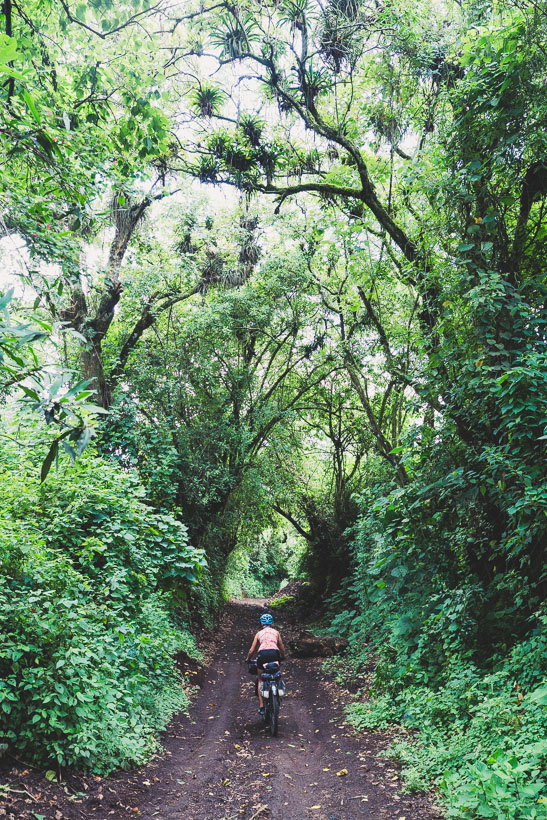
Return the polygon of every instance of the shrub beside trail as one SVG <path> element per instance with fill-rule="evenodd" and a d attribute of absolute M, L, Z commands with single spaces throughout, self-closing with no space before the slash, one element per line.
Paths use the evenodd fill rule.
<path fill-rule="evenodd" d="M 0 737 L 16 755 L 43 765 L 74 766 L 102 773 L 144 761 L 157 748 L 156 736 L 174 711 L 183 709 L 189 700 L 175 669 L 174 654 L 180 650 L 193 657 L 198 655 L 192 636 L 173 622 L 173 591 L 179 600 L 204 567 L 203 554 L 189 545 L 186 528 L 171 515 L 154 510 L 146 502 L 145 492 L 135 474 L 89 453 L 76 465 L 65 466 L 39 487 L 35 466 L 4 448 L 0 456 Z"/>

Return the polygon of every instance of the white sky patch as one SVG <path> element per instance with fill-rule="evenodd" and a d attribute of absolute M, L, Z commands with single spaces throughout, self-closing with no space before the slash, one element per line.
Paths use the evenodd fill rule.
<path fill-rule="evenodd" d="M 23 238 L 16 234 L 11 234 L 0 237 L 0 291 L 6 291 L 13 287 L 15 297 L 23 298 L 25 289 L 21 277 L 27 274 L 30 257 L 26 244 Z"/>

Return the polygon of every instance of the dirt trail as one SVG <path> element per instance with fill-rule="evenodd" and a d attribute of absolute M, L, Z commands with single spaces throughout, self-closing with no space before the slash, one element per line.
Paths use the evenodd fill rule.
<path fill-rule="evenodd" d="M 288 660 L 283 669 L 288 695 L 282 704 L 278 738 L 269 737 L 257 713 L 257 701 L 246 665 L 242 662 L 258 623 L 259 602 L 229 604 L 220 629 L 216 658 L 209 667 L 194 677 L 201 685 L 188 716 L 181 716 L 172 722 L 163 740 L 165 755 L 139 770 L 96 781 L 69 801 L 61 794 L 46 806 L 33 804 L 33 810 L 48 818 L 137 818 L 165 820 L 336 820 L 436 820 L 441 816 L 425 796 L 403 796 L 395 765 L 377 756 L 389 740 L 378 733 L 355 738 L 344 724 L 334 684 L 322 676 L 320 660 Z"/>
<path fill-rule="evenodd" d="M 395 766 L 376 757 L 383 742 L 377 734 L 365 740 L 351 735 L 321 673 L 320 661 L 288 660 L 283 670 L 289 694 L 282 705 L 278 738 L 271 738 L 261 724 L 251 678 L 241 660 L 245 656 L 257 623 L 260 609 L 257 605 L 237 603 L 228 607 L 222 635 L 224 649 L 209 669 L 189 718 L 181 721 L 177 747 L 170 746 L 169 759 L 158 764 L 159 783 L 140 804 L 141 817 L 188 820 L 227 820 L 234 817 L 244 820 L 298 820 L 308 818 L 319 820 L 353 820 L 357 818 L 396 820 L 431 820 L 440 817 L 424 797 L 408 797 L 397 792 L 400 787 Z M 336 775 L 346 768 L 347 775 Z"/>

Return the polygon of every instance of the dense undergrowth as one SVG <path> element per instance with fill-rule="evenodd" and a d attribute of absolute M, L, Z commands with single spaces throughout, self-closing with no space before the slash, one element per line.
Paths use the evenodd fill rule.
<path fill-rule="evenodd" d="M 202 553 L 189 544 L 186 528 L 171 515 L 157 511 L 148 504 L 144 490 L 133 472 L 124 470 L 89 452 L 77 465 L 64 464 L 39 486 L 36 463 L 2 446 L 0 464 L 0 734 L 13 752 L 42 765 L 76 766 L 103 773 L 146 760 L 157 746 L 157 734 L 175 710 L 184 709 L 189 699 L 175 668 L 174 656 L 179 650 L 194 658 L 199 655 L 190 632 L 175 625 L 173 589 L 177 588 L 177 602 L 201 572 L 204 562 Z"/>
<path fill-rule="evenodd" d="M 447 817 L 525 820 L 547 817 L 545 765 L 547 758 L 547 688 L 544 675 L 547 657 L 547 614 L 536 592 L 541 578 L 529 573 L 527 564 L 491 576 L 490 584 L 471 571 L 465 557 L 465 543 L 474 536 L 474 510 L 462 481 L 460 494 L 453 492 L 458 477 L 446 480 L 377 496 L 361 499 L 362 514 L 353 532 L 353 575 L 330 601 L 333 631 L 348 634 L 351 649 L 343 660 L 328 663 L 339 677 L 358 681 L 361 689 L 347 709 L 348 719 L 358 730 L 375 730 L 397 725 L 401 730 L 387 752 L 401 763 L 406 786 L 414 791 L 436 787 L 447 805 Z M 499 554 L 490 561 L 508 567 Z M 447 504 L 446 487 L 452 488 Z"/>
<path fill-rule="evenodd" d="M 448 804 L 447 817 L 484 817 L 520 819 L 547 817 L 547 808 L 544 801 L 545 778 L 543 774 L 547 749 L 545 745 L 547 688 L 541 685 L 541 665 L 545 660 L 545 637 L 536 633 L 517 647 L 490 672 L 455 658 L 443 678 L 428 685 L 416 683 L 398 686 L 391 680 L 375 681 L 371 690 L 347 707 L 349 721 L 359 730 L 381 729 L 395 725 L 411 731 L 402 733 L 390 746 L 388 754 L 401 762 L 406 786 L 412 790 L 425 790 L 435 785 Z M 364 657 L 361 653 L 351 666 L 357 673 Z"/>

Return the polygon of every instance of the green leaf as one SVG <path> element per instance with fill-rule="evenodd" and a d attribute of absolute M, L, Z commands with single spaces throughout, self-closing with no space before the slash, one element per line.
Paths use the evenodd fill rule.
<path fill-rule="evenodd" d="M 79 456 L 81 455 L 91 441 L 93 434 L 92 428 L 86 427 L 81 434 L 77 441 L 76 449 Z"/>
<path fill-rule="evenodd" d="M 91 378 L 84 380 L 78 382 L 66 392 L 65 397 L 66 398 L 72 397 L 79 393 L 86 391 L 86 388 L 95 380 Z"/>
<path fill-rule="evenodd" d="M 74 449 L 70 443 L 66 441 L 62 441 L 61 445 L 64 450 L 69 456 L 73 462 L 75 462 L 77 457 L 76 451 Z"/>
<path fill-rule="evenodd" d="M 541 706 L 547 706 L 547 686 L 541 686 L 529 694 L 527 698 L 530 702 L 535 703 Z"/>
<path fill-rule="evenodd" d="M 10 67 L 4 65 L 0 65 L 0 73 L 5 74 L 14 78 L 20 80 L 24 79 L 24 75 L 20 72 L 15 70 Z"/>
<path fill-rule="evenodd" d="M 20 388 L 28 397 L 33 399 L 34 401 L 39 402 L 40 398 L 37 392 L 28 387 L 23 384 L 18 385 Z"/>
<path fill-rule="evenodd" d="M 10 287 L 3 296 L 0 297 L 0 312 L 6 309 L 7 305 L 11 302 L 13 298 L 14 288 Z"/>
<path fill-rule="evenodd" d="M 41 473 L 41 483 L 43 483 L 47 477 L 50 471 L 53 462 L 58 452 L 58 440 L 55 440 L 52 444 L 48 453 L 42 464 Z"/>
<path fill-rule="evenodd" d="M 37 123 L 41 125 L 41 119 L 33 99 L 29 93 L 25 88 L 23 91 L 23 97 L 29 109 Z"/>
<path fill-rule="evenodd" d="M 14 38 L 4 34 L 0 34 L 0 64 L 4 64 L 12 61 L 17 56 L 17 42 Z"/>

